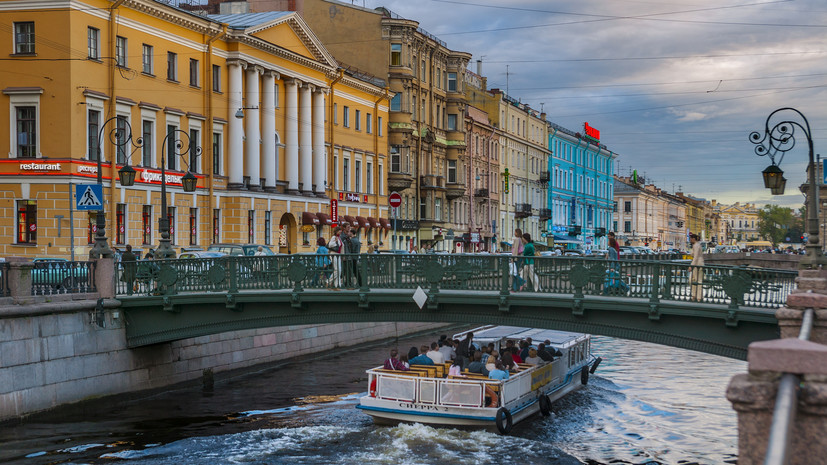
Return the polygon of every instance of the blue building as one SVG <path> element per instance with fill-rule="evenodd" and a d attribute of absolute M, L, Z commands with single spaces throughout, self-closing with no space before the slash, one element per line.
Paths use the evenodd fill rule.
<path fill-rule="evenodd" d="M 599 131 L 584 123 L 583 133 L 575 132 L 549 122 L 549 147 L 551 154 L 549 161 L 549 175 L 548 204 L 551 211 L 551 218 L 547 221 L 546 234 L 549 239 L 553 236 L 555 244 L 566 244 L 571 248 L 576 246 L 585 249 L 605 249 L 607 242 L 605 235 L 611 229 L 614 206 L 613 197 L 613 189 L 614 159 L 618 156 L 600 144 Z"/>

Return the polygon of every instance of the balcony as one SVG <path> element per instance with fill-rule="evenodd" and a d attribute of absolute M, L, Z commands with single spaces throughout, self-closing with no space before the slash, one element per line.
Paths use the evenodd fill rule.
<path fill-rule="evenodd" d="M 421 175 L 420 178 L 420 188 L 423 190 L 445 190 L 445 179 L 443 176 L 429 175 Z"/>
<path fill-rule="evenodd" d="M 540 174 L 539 182 L 544 184 L 548 184 L 550 180 L 550 175 L 549 171 L 541 171 Z"/>
<path fill-rule="evenodd" d="M 539 210 L 539 215 L 540 221 L 546 221 L 550 219 L 551 217 L 551 209 L 546 208 L 542 208 L 540 209 Z"/>
<path fill-rule="evenodd" d="M 466 194 L 466 190 L 465 185 L 460 183 L 456 183 L 448 182 L 447 185 L 446 196 L 448 200 L 452 200 L 460 197 Z"/>
<path fill-rule="evenodd" d="M 598 238 L 603 237 L 606 235 L 606 228 L 604 227 L 599 227 L 595 229 L 594 236 Z"/>
<path fill-rule="evenodd" d="M 486 201 L 489 196 L 489 190 L 486 188 L 480 188 L 475 190 L 475 194 L 474 195 L 481 198 L 481 200 L 486 199 Z"/>
<path fill-rule="evenodd" d="M 531 216 L 532 212 L 531 204 L 515 204 L 515 218 L 525 218 Z"/>
<path fill-rule="evenodd" d="M 568 227 L 567 234 L 570 236 L 577 236 L 581 234 L 582 234 L 582 227 L 579 225 L 571 225 L 569 226 Z"/>
<path fill-rule="evenodd" d="M 391 191 L 401 191 L 409 188 L 413 182 L 413 176 L 409 173 L 390 171 L 388 174 L 388 186 Z"/>

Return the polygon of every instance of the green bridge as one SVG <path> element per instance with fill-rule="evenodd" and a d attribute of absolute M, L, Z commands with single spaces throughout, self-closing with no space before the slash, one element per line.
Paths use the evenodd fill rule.
<path fill-rule="evenodd" d="M 788 294 L 794 289 L 798 272 L 722 266 L 693 267 L 683 262 L 590 259 L 563 257 L 514 258 L 507 255 L 378 254 L 370 255 L 330 255 L 301 254 L 288 255 L 142 261 L 118 272 L 117 292 L 124 314 L 129 347 L 136 347 L 234 330 L 306 324 L 391 321 L 513 325 L 564 330 L 658 343 L 745 360 L 750 341 L 776 339 L 780 334 L 773 310 L 783 305 Z M 535 286 L 514 290 L 512 272 L 529 273 L 533 265 Z M 418 304 L 413 297 L 422 294 Z"/>

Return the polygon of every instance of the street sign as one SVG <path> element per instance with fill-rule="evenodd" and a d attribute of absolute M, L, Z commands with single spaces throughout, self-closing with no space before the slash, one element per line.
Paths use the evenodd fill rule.
<path fill-rule="evenodd" d="M 90 211 L 103 210 L 103 186 L 100 184 L 93 184 L 89 185 L 76 185 L 76 210 L 88 210 Z"/>
<path fill-rule="evenodd" d="M 389 195 L 388 200 L 389 207 L 390 206 L 394 208 L 397 208 L 401 206 L 402 200 L 401 195 L 397 192 L 393 192 Z"/>
<path fill-rule="evenodd" d="M 338 222 L 338 201 L 334 198 L 330 200 L 330 218 L 333 224 L 339 223 Z"/>

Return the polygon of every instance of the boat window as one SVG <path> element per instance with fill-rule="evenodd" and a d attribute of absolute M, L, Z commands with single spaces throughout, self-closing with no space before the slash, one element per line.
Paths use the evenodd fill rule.
<path fill-rule="evenodd" d="M 477 383 L 457 383 L 443 382 L 440 387 L 440 405 L 470 406 L 479 406 L 482 394 L 482 385 Z"/>
<path fill-rule="evenodd" d="M 414 401 L 416 386 L 415 378 L 398 378 L 386 376 L 379 376 L 377 397 L 401 400 Z"/>

